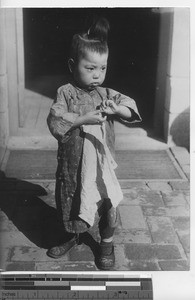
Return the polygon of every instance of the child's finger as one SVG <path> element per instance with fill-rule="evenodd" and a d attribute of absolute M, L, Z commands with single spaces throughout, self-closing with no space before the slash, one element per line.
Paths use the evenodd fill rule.
<path fill-rule="evenodd" d="M 114 105 L 114 101 L 112 100 L 107 100 L 107 106 L 113 107 Z"/>
<path fill-rule="evenodd" d="M 103 116 L 105 117 L 100 117 L 99 119 L 99 123 L 103 123 L 105 120 L 106 122 L 107 116 Z"/>
<path fill-rule="evenodd" d="M 104 109 L 104 113 L 109 113 L 111 109 L 108 107 Z"/>
<path fill-rule="evenodd" d="M 101 113 L 101 110 L 97 110 L 93 112 L 95 116 L 96 115 L 97 115 Z"/>

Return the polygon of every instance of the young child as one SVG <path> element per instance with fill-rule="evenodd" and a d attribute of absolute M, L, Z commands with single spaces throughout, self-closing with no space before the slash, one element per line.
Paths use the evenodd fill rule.
<path fill-rule="evenodd" d="M 48 255 L 54 258 L 59 258 L 74 246 L 78 244 L 80 234 L 86 231 L 93 225 L 96 212 L 98 211 L 100 216 L 99 227 L 101 240 L 98 261 L 98 267 L 104 271 L 113 268 L 115 260 L 113 241 L 113 235 L 118 222 L 118 212 L 117 207 L 123 196 L 114 171 L 116 164 L 114 160 L 114 118 L 116 117 L 128 123 L 141 120 L 134 100 L 109 88 L 101 87 L 106 75 L 108 55 L 107 35 L 109 28 L 108 20 L 99 17 L 92 25 L 87 32 L 74 35 L 72 41 L 70 58 L 68 62 L 70 71 L 73 77 L 72 82 L 62 86 L 58 89 L 57 96 L 52 106 L 47 120 L 49 128 L 52 134 L 58 141 L 58 165 L 56 175 L 56 189 L 55 193 L 57 210 L 59 217 L 63 224 L 65 232 L 71 233 L 71 239 L 48 250 Z"/>

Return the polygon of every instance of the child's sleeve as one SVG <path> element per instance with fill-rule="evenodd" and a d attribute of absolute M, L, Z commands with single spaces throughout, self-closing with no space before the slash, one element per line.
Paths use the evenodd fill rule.
<path fill-rule="evenodd" d="M 125 119 L 121 118 L 119 118 L 123 120 L 122 121 L 130 123 L 141 122 L 142 120 L 142 119 L 138 111 L 138 109 L 135 100 L 134 100 L 131 98 L 116 91 L 111 89 L 107 89 L 107 95 L 108 99 L 110 99 L 114 101 L 117 105 L 122 105 L 128 107 L 130 110 L 132 115 L 131 116 L 129 119 Z"/>
<path fill-rule="evenodd" d="M 49 129 L 51 133 L 57 140 L 62 141 L 62 139 L 66 136 L 64 135 L 69 135 L 70 131 L 69 131 L 79 114 L 74 113 L 72 112 L 68 112 L 68 107 L 66 93 L 66 88 L 62 87 L 58 89 L 56 98 L 53 103 L 51 107 L 50 112 L 47 118 L 47 122 Z"/>

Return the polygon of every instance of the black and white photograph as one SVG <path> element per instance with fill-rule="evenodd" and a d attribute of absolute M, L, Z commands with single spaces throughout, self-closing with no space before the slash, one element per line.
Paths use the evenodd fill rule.
<path fill-rule="evenodd" d="M 190 7 L 167 6 L 99 7 L 0 7 L 0 197 L 0 271 L 49 271 L 54 272 L 73 271 L 94 272 L 98 271 L 147 272 L 168 271 L 189 272 L 191 263 L 190 226 L 191 218 L 190 165 Z"/>

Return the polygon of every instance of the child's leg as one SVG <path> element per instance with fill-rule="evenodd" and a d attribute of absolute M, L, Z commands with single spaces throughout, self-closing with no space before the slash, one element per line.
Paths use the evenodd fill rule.
<path fill-rule="evenodd" d="M 115 258 L 114 254 L 113 237 L 115 229 L 117 226 L 119 222 L 119 216 L 118 209 L 113 207 L 111 204 L 109 199 L 105 199 L 106 203 L 105 205 L 104 203 L 102 210 L 103 210 L 99 224 L 99 227 L 101 239 L 100 248 L 99 267 L 102 269 L 107 270 L 113 267 L 114 266 Z"/>
<path fill-rule="evenodd" d="M 118 209 L 111 206 L 109 209 L 102 214 L 99 224 L 99 227 L 101 239 L 102 242 L 111 242 L 113 239 L 114 232 L 116 227 L 117 227 L 119 222 Z"/>

